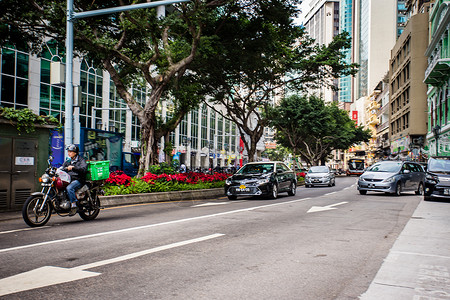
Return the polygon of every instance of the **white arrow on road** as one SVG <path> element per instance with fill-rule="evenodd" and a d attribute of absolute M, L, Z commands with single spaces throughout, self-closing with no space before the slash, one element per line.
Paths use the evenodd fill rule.
<path fill-rule="evenodd" d="M 338 203 L 325 206 L 312 206 L 307 212 L 307 213 L 314 212 L 318 212 L 323 211 L 337 209 L 333 206 L 336 206 L 348 203 L 349 202 L 342 202 Z"/>
<path fill-rule="evenodd" d="M 46 266 L 23 273 L 2 279 L 0 279 L 0 296 L 52 285 L 64 283 L 91 277 L 100 275 L 102 273 L 87 271 L 83 270 L 123 261 L 145 255 L 169 249 L 216 238 L 225 235 L 223 234 L 215 234 L 211 235 L 158 247 L 137 252 L 117 257 L 72 268 L 64 268 L 60 267 Z"/>

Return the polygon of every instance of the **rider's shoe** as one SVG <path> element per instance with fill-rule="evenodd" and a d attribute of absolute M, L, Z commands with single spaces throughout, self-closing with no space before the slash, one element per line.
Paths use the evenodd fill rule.
<path fill-rule="evenodd" d="M 76 202 L 73 202 L 71 208 L 70 213 L 69 211 L 69 216 L 71 216 L 75 215 L 78 211 L 78 207 Z"/>

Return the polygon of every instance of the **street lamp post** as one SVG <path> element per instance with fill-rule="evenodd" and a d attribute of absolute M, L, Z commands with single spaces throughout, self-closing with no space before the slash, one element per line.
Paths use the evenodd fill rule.
<path fill-rule="evenodd" d="M 439 156 L 439 137 L 441 129 L 440 125 L 437 125 L 432 128 L 432 131 L 435 138 L 436 146 L 436 156 Z"/>

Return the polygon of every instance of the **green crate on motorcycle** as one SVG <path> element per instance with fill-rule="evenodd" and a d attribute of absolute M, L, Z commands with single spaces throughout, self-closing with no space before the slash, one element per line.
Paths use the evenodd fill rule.
<path fill-rule="evenodd" d="M 109 168 L 109 161 L 88 161 L 88 167 L 87 180 L 103 180 L 108 178 L 110 173 Z"/>

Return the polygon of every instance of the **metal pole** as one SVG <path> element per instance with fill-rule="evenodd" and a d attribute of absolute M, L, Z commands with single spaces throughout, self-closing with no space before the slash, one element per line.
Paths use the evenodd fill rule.
<path fill-rule="evenodd" d="M 64 132 L 65 136 L 64 140 L 66 145 L 73 143 L 73 0 L 67 0 L 67 4 L 66 37 L 66 69 L 65 98 L 65 128 Z M 65 157 L 67 157 L 67 152 L 65 149 Z"/>

